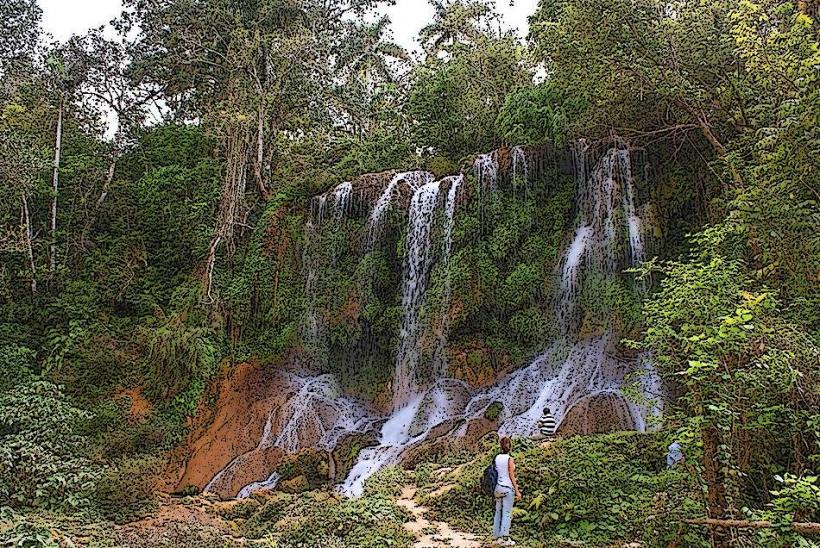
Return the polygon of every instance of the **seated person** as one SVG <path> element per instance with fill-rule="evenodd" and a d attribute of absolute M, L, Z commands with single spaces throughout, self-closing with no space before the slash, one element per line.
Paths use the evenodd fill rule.
<path fill-rule="evenodd" d="M 537 423 L 538 432 L 532 437 L 535 440 L 553 441 L 556 437 L 557 424 L 554 416 L 549 408 L 544 408 L 542 414 Z"/>

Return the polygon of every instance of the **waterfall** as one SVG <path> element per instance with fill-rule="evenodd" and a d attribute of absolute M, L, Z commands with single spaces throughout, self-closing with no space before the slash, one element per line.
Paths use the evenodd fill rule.
<path fill-rule="evenodd" d="M 452 247 L 455 210 L 458 192 L 464 180 L 464 175 L 446 178 L 443 182 L 448 182 L 450 186 L 445 207 L 445 213 L 442 262 L 445 270 L 445 281 L 441 307 L 439 315 L 439 331 L 436 350 L 434 356 L 434 370 L 435 378 L 445 377 L 447 370 L 447 364 L 445 352 L 447 341 L 446 337 L 449 319 L 449 307 L 451 295 L 451 278 L 449 270 L 449 263 Z"/>
<path fill-rule="evenodd" d="M 361 429 L 369 420 L 363 407 L 350 398 L 344 397 L 337 381 L 332 375 L 326 374 L 314 377 L 298 378 L 301 386 L 296 394 L 292 397 L 278 410 L 276 424 L 271 416 L 260 441 L 259 448 L 278 447 L 288 453 L 294 453 L 306 448 L 332 449 L 345 434 Z"/>
<path fill-rule="evenodd" d="M 530 435 L 544 407 L 550 407 L 559 423 L 575 405 L 596 397 L 609 396 L 623 402 L 617 410 L 621 416 L 614 417 L 615 424 L 629 425 L 638 430 L 646 429 L 645 416 L 649 413 L 659 414 L 659 407 L 649 408 L 627 401 L 622 392 L 631 373 L 639 371 L 641 388 L 646 399 L 658 399 L 660 392 L 660 380 L 644 356 L 636 360 L 616 356 L 616 337 L 610 329 L 602 335 L 584 338 L 578 337 L 580 297 L 584 274 L 593 270 L 606 277 L 619 276 L 624 269 L 637 264 L 644 259 L 643 242 L 639 230 L 641 221 L 636 213 L 629 150 L 613 148 L 603 155 L 589 175 L 587 169 L 587 148 L 582 141 L 573 148 L 577 189 L 577 203 L 580 217 L 572 239 L 561 258 L 557 275 L 559 280 L 554 301 L 556 322 L 561 335 L 544 353 L 528 366 L 513 373 L 494 385 L 475 394 L 465 412 L 468 417 L 479 418 L 494 401 L 506 404 L 501 414 L 501 433 L 507 435 Z M 631 252 L 625 260 L 618 257 L 617 250 L 619 241 L 625 242 Z"/>
<path fill-rule="evenodd" d="M 473 164 L 474 174 L 479 188 L 483 193 L 488 192 L 491 196 L 496 191 L 498 182 L 498 173 L 499 169 L 496 151 L 491 153 L 483 154 L 476 157 Z"/>
<path fill-rule="evenodd" d="M 435 181 L 430 173 L 418 171 L 395 174 L 375 202 L 366 226 L 367 248 L 371 250 L 380 238 L 386 216 L 401 188 L 410 194 L 402 269 L 402 316 L 393 374 L 392 411 L 380 428 L 378 446 L 363 449 L 339 490 L 349 495 L 361 495 L 365 480 L 380 467 L 400 462 L 407 451 L 438 436 L 467 435 L 469 424 L 481 422 L 488 408 L 497 402 L 504 404 L 499 416 L 499 433 L 524 437 L 532 434 L 543 408 L 550 407 L 559 422 L 591 426 L 602 420 L 621 428 L 647 429 L 647 416 L 660 413 L 660 406 L 629 402 L 624 388 L 638 376 L 638 388 L 647 400 L 660 397 L 661 384 L 648 356 L 625 356 L 618 350 L 618 335 L 605 319 L 595 335 L 582 334 L 582 293 L 585 278 L 592 274 L 607 281 L 622 277 L 624 270 L 645 260 L 647 241 L 628 149 L 615 147 L 593 160 L 588 145 L 581 140 L 572 146 L 576 188 L 577 219 L 555 270 L 555 290 L 551 303 L 559 333 L 530 364 L 508 373 L 489 386 L 474 391 L 461 381 L 448 378 L 445 350 L 451 291 L 448 265 L 452 252 L 456 205 L 465 177 L 457 176 Z M 291 454 L 307 447 L 333 448 L 345 434 L 371 428 L 379 418 L 351 399 L 344 397 L 332 376 L 321 376 L 303 380 L 294 396 L 269 419 L 259 445 L 278 447 Z M 422 346 L 428 339 L 421 317 L 433 267 L 437 259 L 444 273 L 442 298 L 437 319 L 432 364 L 432 379 L 421 373 Z M 307 227 L 316 232 L 326 214 L 328 196 L 333 198 L 333 218 L 341 218 L 350 206 L 351 184 L 343 183 L 319 200 Z M 481 194 L 497 192 L 499 172 L 498 154 L 494 152 L 476 157 L 473 168 Z M 511 148 L 513 185 L 530 179 L 528 159 L 523 147 Z M 306 291 L 316 291 L 316 275 L 312 263 L 306 265 L 308 272 Z M 248 492 L 279 480 L 275 476 L 247 485 Z M 594 415 L 600 409 L 608 409 L 612 416 L 602 419 Z"/>
<path fill-rule="evenodd" d="M 527 182 L 529 178 L 529 166 L 524 148 L 520 146 L 516 146 L 511 149 L 513 168 L 513 179 L 523 178 L 524 182 Z"/>
<path fill-rule="evenodd" d="M 402 293 L 403 319 L 393 381 L 393 414 L 385 423 L 380 432 L 379 445 L 362 451 L 358 460 L 339 490 L 355 497 L 362 493 L 364 482 L 370 475 L 387 464 L 396 462 L 408 448 L 425 440 L 431 428 L 459 414 L 467 400 L 468 390 L 463 382 L 443 378 L 446 371 L 446 361 L 443 356 L 446 343 L 444 327 L 439 333 L 434 361 L 434 384 L 424 391 L 418 386 L 417 369 L 420 357 L 418 316 L 423 303 L 433 258 L 433 227 L 438 215 L 439 196 L 442 185 L 449 185 L 444 210 L 441 263 L 447 266 L 452 249 L 452 239 L 457 198 L 464 176 L 460 175 L 426 183 L 416 189 L 412 197 L 408 217 Z M 442 303 L 442 323 L 447 312 L 450 290 L 449 277 L 445 280 L 445 292 Z"/>
<path fill-rule="evenodd" d="M 398 462 L 403 454 L 409 449 L 425 441 L 433 428 L 447 421 L 460 417 L 468 398 L 468 388 L 463 382 L 450 379 L 441 379 L 426 391 L 414 397 L 403 406 L 395 410 L 391 417 L 385 422 L 380 432 L 379 445 L 362 450 L 357 461 L 342 484 L 338 486 L 339 491 L 350 496 L 360 496 L 367 478 L 383 467 Z"/>
<path fill-rule="evenodd" d="M 315 353 L 321 349 L 322 343 L 322 327 L 318 311 L 316 307 L 316 298 L 318 291 L 318 275 L 315 252 L 320 239 L 328 205 L 328 197 L 332 198 L 332 220 L 338 223 L 349 213 L 352 205 L 352 194 L 353 186 L 351 182 L 347 181 L 339 184 L 330 191 L 316 197 L 311 200 L 310 214 L 305 225 L 305 245 L 303 255 L 303 261 L 305 273 L 305 294 L 307 301 L 303 331 L 303 339 L 309 351 Z"/>
<path fill-rule="evenodd" d="M 416 369 L 420 354 L 418 317 L 426 290 L 433 257 L 432 248 L 432 232 L 441 181 L 436 181 L 423 184 L 412 196 L 408 219 L 402 293 L 403 320 L 399 334 L 400 340 L 393 383 L 393 405 L 399 406 L 407 402 L 417 389 Z"/>
<path fill-rule="evenodd" d="M 394 175 L 377 200 L 371 212 L 367 226 L 367 248 L 371 250 L 380 236 L 382 223 L 386 213 L 389 211 L 395 193 L 401 182 L 405 183 L 412 191 L 416 191 L 420 187 L 433 181 L 434 177 L 431 173 L 423 171 L 412 171 L 408 172 L 401 172 Z"/>
<path fill-rule="evenodd" d="M 642 229 L 642 221 L 636 212 L 634 183 L 633 179 L 630 159 L 627 151 L 619 150 L 618 157 L 618 164 L 623 182 L 623 208 L 628 224 L 629 245 L 631 265 L 637 265 L 646 259 L 643 238 L 641 233 Z"/>
<path fill-rule="evenodd" d="M 393 385 L 393 406 L 399 406 L 407 402 L 417 391 L 417 368 L 420 356 L 420 335 L 419 316 L 426 292 L 434 256 L 433 227 L 439 215 L 439 195 L 443 184 L 449 187 L 444 208 L 442 235 L 442 248 L 440 261 L 446 271 L 451 253 L 455 211 L 458 192 L 464 179 L 462 174 L 427 183 L 419 187 L 412 196 L 408 218 L 402 292 L 403 317 Z M 451 289 L 449 275 L 446 275 L 439 320 L 441 326 L 437 339 L 437 347 L 434 354 L 434 378 L 438 379 L 445 374 L 446 366 L 444 351 L 446 344 L 446 332 L 445 325 Z"/>
<path fill-rule="evenodd" d="M 516 146 L 511 149 L 512 163 L 512 175 L 513 191 L 515 195 L 520 181 L 524 185 L 525 195 L 528 188 L 529 178 L 529 163 L 524 148 L 521 146 Z"/>
<path fill-rule="evenodd" d="M 264 489 L 274 489 L 281 478 L 280 474 L 274 471 L 265 481 L 253 482 L 242 488 L 239 492 L 236 498 L 239 499 L 244 499 L 249 497 L 253 492 Z"/>
<path fill-rule="evenodd" d="M 462 382 L 446 378 L 446 365 L 436 366 L 437 381 L 425 391 L 416 386 L 415 368 L 418 364 L 418 313 L 429 274 L 431 255 L 431 225 L 434 220 L 440 182 L 426 184 L 413 195 L 408 226 L 403 294 L 404 318 L 394 380 L 394 412 L 382 428 L 378 446 L 365 449 L 339 490 L 355 496 L 361 494 L 365 479 L 382 466 L 398 462 L 407 450 L 421 443 L 448 421 L 465 418 L 453 435 L 466 435 L 470 421 L 480 421 L 491 404 L 501 402 L 500 433 L 506 435 L 531 436 L 544 407 L 549 407 L 558 420 L 571 419 L 591 427 L 600 419 L 589 415 L 603 406 L 612 413 L 606 420 L 620 428 L 647 429 L 646 415 L 660 413 L 660 407 L 632 403 L 624 395 L 624 388 L 634 373 L 640 374 L 640 388 L 647 400 L 660 397 L 660 380 L 645 356 L 636 359 L 618 355 L 616 334 L 610 329 L 597 336 L 579 336 L 581 291 L 585 274 L 594 270 L 606 277 L 620 276 L 623 269 L 643 261 L 643 240 L 637 237 L 640 228 L 627 149 L 610 149 L 594 166 L 591 172 L 587 169 L 587 147 L 581 141 L 574 147 L 577 190 L 578 224 L 556 270 L 557 285 L 553 307 L 560 334 L 535 361 L 499 379 L 495 384 L 471 393 Z M 497 180 L 497 163 L 493 154 L 479 156 L 474 165 L 480 188 L 493 191 Z M 448 261 L 451 250 L 453 213 L 460 180 L 452 180 L 446 203 L 442 261 Z M 520 173 L 522 154 L 513 152 L 514 178 Z M 618 254 L 619 242 L 625 242 L 631 253 L 624 259 Z M 443 327 L 436 355 L 443 357 Z M 445 304 L 449 297 L 449 280 L 445 278 Z"/>
<path fill-rule="evenodd" d="M 582 258 L 587 248 L 592 232 L 592 227 L 583 224 L 577 230 L 570 246 L 561 261 L 561 275 L 557 293 L 556 320 L 562 334 L 566 335 L 574 331 L 577 327 L 578 316 L 577 318 L 578 302 L 580 294 Z"/>
<path fill-rule="evenodd" d="M 318 276 L 314 247 L 317 245 L 319 237 L 319 222 L 310 216 L 305 226 L 305 243 L 302 256 L 305 275 L 305 293 L 306 305 L 302 339 L 307 350 L 312 353 L 317 351 L 321 344 L 321 325 L 316 304 Z M 316 219 L 321 218 L 325 201 L 320 197 Z"/>
<path fill-rule="evenodd" d="M 573 238 L 560 263 L 560 281 L 556 297 L 556 313 L 557 323 L 562 334 L 569 335 L 577 329 L 579 318 L 577 313 L 583 269 L 595 269 L 604 276 L 616 276 L 626 268 L 640 264 L 645 258 L 643 238 L 641 234 L 641 218 L 636 214 L 635 195 L 629 151 L 625 149 L 612 148 L 602 157 L 588 177 L 586 166 L 586 148 L 583 143 L 579 143 L 573 148 L 580 219 Z M 625 241 L 630 255 L 625 260 L 617 254 L 619 241 Z M 618 226 L 619 219 L 623 219 L 624 226 Z"/>
<path fill-rule="evenodd" d="M 607 275 L 616 275 L 626 268 L 637 265 L 645 259 L 644 240 L 641 227 L 642 223 L 637 211 L 630 155 L 627 149 L 611 148 L 600 160 L 590 176 L 585 179 L 579 192 L 579 204 L 581 211 L 581 223 L 592 227 L 592 233 L 589 258 L 590 266 Z M 626 258 L 618 256 L 619 245 L 622 241 L 630 252 Z"/>
<path fill-rule="evenodd" d="M 352 186 L 352 182 L 343 182 L 333 189 L 334 203 L 334 219 L 338 221 L 349 212 L 351 204 Z"/>
<path fill-rule="evenodd" d="M 315 209 L 315 213 L 311 207 L 311 214 L 309 220 L 314 226 L 321 226 L 324 220 L 325 212 L 327 201 L 327 194 L 323 194 L 313 199 L 316 204 Z"/>
<path fill-rule="evenodd" d="M 234 482 L 235 473 L 261 455 L 268 454 L 271 449 L 280 449 L 285 454 L 296 454 L 306 449 L 333 450 L 345 436 L 354 433 L 361 433 L 371 429 L 376 418 L 370 414 L 366 408 L 354 399 L 344 396 L 336 378 L 329 374 L 315 376 L 299 375 L 284 371 L 278 374 L 278 384 L 283 396 L 282 405 L 274 405 L 270 410 L 256 446 L 249 451 L 236 456 L 204 486 L 203 492 L 232 493 L 229 488 Z M 251 482 L 240 488 L 236 498 L 244 498 L 256 490 L 274 488 L 281 478 L 277 471 L 265 470 L 263 479 Z"/>

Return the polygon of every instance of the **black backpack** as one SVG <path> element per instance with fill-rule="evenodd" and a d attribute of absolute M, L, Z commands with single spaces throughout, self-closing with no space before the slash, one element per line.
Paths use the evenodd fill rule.
<path fill-rule="evenodd" d="M 493 496 L 498 482 L 498 472 L 495 465 L 495 458 L 493 458 L 493 462 L 488 466 L 485 469 L 482 477 L 480 486 L 483 493 L 488 496 Z"/>

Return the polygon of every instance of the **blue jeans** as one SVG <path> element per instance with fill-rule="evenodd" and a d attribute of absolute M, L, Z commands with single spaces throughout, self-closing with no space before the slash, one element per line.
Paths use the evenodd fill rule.
<path fill-rule="evenodd" d="M 512 512 L 514 501 L 514 490 L 509 487 L 500 485 L 496 487 L 494 494 L 495 502 L 495 513 L 493 527 L 493 538 L 499 538 L 508 537 L 511 524 Z"/>

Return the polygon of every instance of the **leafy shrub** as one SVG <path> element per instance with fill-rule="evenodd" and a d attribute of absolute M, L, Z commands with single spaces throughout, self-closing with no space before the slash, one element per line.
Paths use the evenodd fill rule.
<path fill-rule="evenodd" d="M 0 346 L 0 390 L 5 390 L 29 378 L 32 372 L 34 362 L 35 352 L 27 347 L 14 344 L 9 344 Z"/>
<path fill-rule="evenodd" d="M 239 519 L 247 519 L 253 516 L 262 506 L 260 502 L 254 498 L 245 499 L 232 501 L 231 503 L 218 506 L 214 509 L 215 513 L 227 520 L 232 521 Z"/>
<path fill-rule="evenodd" d="M 0 543 L 4 546 L 12 546 L 22 548 L 58 548 L 60 544 L 53 539 L 49 530 L 42 526 L 36 526 L 23 521 L 15 522 L 7 529 L 0 533 Z"/>
<path fill-rule="evenodd" d="M 99 474 L 98 468 L 84 456 L 88 440 L 78 433 L 91 414 L 71 405 L 58 386 L 44 381 L 33 381 L 0 393 L 0 503 L 15 507 L 36 507 L 55 508 L 76 507 L 85 504 Z"/>
<path fill-rule="evenodd" d="M 364 496 L 398 496 L 401 492 L 402 486 L 408 482 L 408 476 L 406 471 L 396 466 L 389 466 L 381 469 L 365 481 L 364 486 Z"/>
<path fill-rule="evenodd" d="M 754 513 L 754 518 L 770 521 L 775 525 L 772 529 L 759 531 L 757 539 L 761 546 L 783 546 L 787 543 L 792 546 L 808 547 L 814 545 L 792 530 L 791 522 L 808 521 L 816 522 L 820 517 L 820 484 L 817 476 L 797 477 L 791 474 L 786 474 L 782 477 L 776 475 L 775 480 L 779 482 L 781 487 L 771 493 L 774 497 L 766 511 Z"/>
<path fill-rule="evenodd" d="M 245 535 L 252 538 L 268 537 L 275 545 L 323 548 L 333 546 L 410 546 L 413 537 L 402 527 L 407 515 L 390 498 L 383 495 L 368 495 L 359 498 L 339 500 L 326 494 L 313 492 L 300 495 L 288 495 L 278 494 L 268 500 L 263 507 L 244 524 L 243 529 Z"/>
<path fill-rule="evenodd" d="M 156 478 L 162 462 L 159 457 L 143 455 L 132 458 L 126 458 L 106 469 L 97 482 L 95 494 L 95 500 L 100 510 L 104 515 L 117 521 L 124 521 L 151 508 L 156 489 Z"/>
<path fill-rule="evenodd" d="M 218 348 L 213 341 L 214 333 L 210 328 L 189 325 L 183 314 L 173 314 L 155 329 L 148 331 L 148 358 L 152 372 L 152 391 L 163 398 L 171 398 L 181 393 L 198 381 L 209 378 L 215 369 L 218 356 Z"/>
<path fill-rule="evenodd" d="M 484 416 L 487 420 L 493 421 L 497 420 L 503 410 L 503 402 L 496 401 L 491 403 L 485 411 Z"/>
<path fill-rule="evenodd" d="M 425 486 L 429 483 L 433 470 L 433 466 L 429 463 L 422 463 L 415 468 L 415 482 L 416 486 L 420 488 Z"/>
<path fill-rule="evenodd" d="M 243 534 L 250 538 L 261 538 L 268 534 L 273 525 L 281 518 L 286 515 L 288 507 L 292 504 L 296 497 L 285 493 L 278 492 L 265 499 L 264 504 L 253 513 L 247 520 L 243 526 Z"/>

